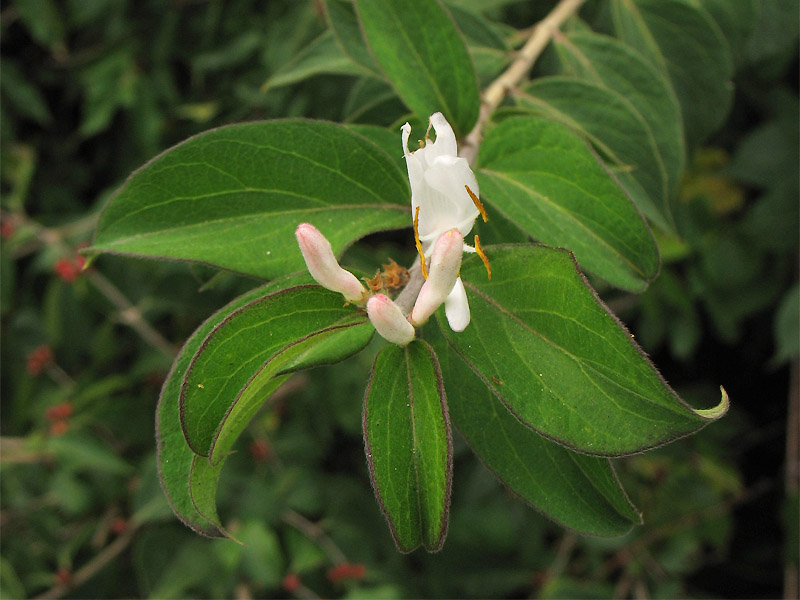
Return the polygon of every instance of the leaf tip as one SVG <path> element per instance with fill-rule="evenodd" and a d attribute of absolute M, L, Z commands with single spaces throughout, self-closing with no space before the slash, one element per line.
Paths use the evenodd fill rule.
<path fill-rule="evenodd" d="M 730 405 L 729 397 L 723 386 L 720 386 L 721 396 L 720 402 L 714 407 L 707 409 L 696 409 L 696 413 L 700 416 L 711 421 L 719 419 L 727 413 Z"/>

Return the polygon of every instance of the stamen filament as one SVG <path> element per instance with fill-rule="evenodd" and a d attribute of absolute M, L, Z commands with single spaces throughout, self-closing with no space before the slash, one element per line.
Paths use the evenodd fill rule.
<path fill-rule="evenodd" d="M 476 234 L 474 238 L 475 250 L 483 262 L 487 270 L 488 275 L 488 279 L 491 279 L 491 267 L 488 259 L 482 248 L 481 248 L 478 235 Z"/>
<path fill-rule="evenodd" d="M 488 222 L 488 217 L 484 207 L 482 203 L 476 194 L 466 185 L 464 187 L 481 215 L 484 222 Z"/>
<path fill-rule="evenodd" d="M 421 261 L 421 271 L 425 280 L 427 280 L 428 276 L 427 272 L 426 261 L 423 251 L 419 236 L 418 229 L 418 224 L 420 207 L 416 206 L 415 212 L 413 226 L 415 241 L 416 248 L 420 257 Z"/>

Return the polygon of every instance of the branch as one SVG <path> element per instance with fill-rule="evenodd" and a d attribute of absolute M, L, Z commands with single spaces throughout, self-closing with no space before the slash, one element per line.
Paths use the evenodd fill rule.
<path fill-rule="evenodd" d="M 289 509 L 282 514 L 281 519 L 286 523 L 296 528 L 307 537 L 319 545 L 326 553 L 334 564 L 343 564 L 348 562 L 347 558 L 339 548 L 318 524 L 312 522 L 293 510 Z"/>
<path fill-rule="evenodd" d="M 89 282 L 119 310 L 121 321 L 136 331 L 144 341 L 172 360 L 176 355 L 178 350 L 145 320 L 141 312 L 114 284 L 98 271 L 92 270 L 84 273 Z M 20 225 L 27 226 L 35 231 L 34 238 L 29 244 L 15 253 L 15 259 L 42 246 L 54 248 L 62 255 L 72 254 L 75 250 L 63 240 L 65 236 L 83 232 L 94 225 L 96 217 L 90 216 L 60 228 L 47 228 L 24 214 L 13 213 L 13 217 Z M 60 376 L 60 383 L 65 383 L 64 378 Z M 56 373 L 55 377 L 62 375 Z"/>
<path fill-rule="evenodd" d="M 483 130 L 494 112 L 510 91 L 514 89 L 529 72 L 536 60 L 562 24 L 570 17 L 575 14 L 585 0 L 561 0 L 547 16 L 532 28 L 527 41 L 514 61 L 505 72 L 489 85 L 482 95 L 482 101 L 478 120 L 473 129 L 467 136 L 461 151 L 461 156 L 467 158 L 470 164 L 474 163 L 483 135 Z"/>
<path fill-rule="evenodd" d="M 140 310 L 135 306 L 128 299 L 114 284 L 98 271 L 90 271 L 85 273 L 87 278 L 119 311 L 121 321 L 128 325 L 138 333 L 143 340 L 169 358 L 173 359 L 178 351 L 156 330 L 145 320 Z"/>
<path fill-rule="evenodd" d="M 81 585 L 93 577 L 126 548 L 131 542 L 137 527 L 132 523 L 130 529 L 107 546 L 91 560 L 73 574 L 68 583 L 61 583 L 57 584 L 42 594 L 34 598 L 37 600 L 51 600 L 59 598 L 63 596 L 73 589 Z"/>

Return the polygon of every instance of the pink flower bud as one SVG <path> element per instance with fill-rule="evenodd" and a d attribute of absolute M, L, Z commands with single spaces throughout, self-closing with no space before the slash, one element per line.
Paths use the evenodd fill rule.
<path fill-rule="evenodd" d="M 449 296 L 455 285 L 459 275 L 463 251 L 463 237 L 458 229 L 451 229 L 440 236 L 434 245 L 428 277 L 421 289 L 411 314 L 411 323 L 417 326 L 423 324 Z"/>
<path fill-rule="evenodd" d="M 407 320 L 398 306 L 384 294 L 378 294 L 371 297 L 367 303 L 367 312 L 370 320 L 379 334 L 387 340 L 397 345 L 404 346 L 411 342 L 415 336 L 415 329 Z"/>
<path fill-rule="evenodd" d="M 301 223 L 297 228 L 295 234 L 308 269 L 313 278 L 321 285 L 330 290 L 341 293 L 348 302 L 361 302 L 366 290 L 354 275 L 340 266 L 334 255 L 330 242 L 312 225 L 308 223 Z"/>

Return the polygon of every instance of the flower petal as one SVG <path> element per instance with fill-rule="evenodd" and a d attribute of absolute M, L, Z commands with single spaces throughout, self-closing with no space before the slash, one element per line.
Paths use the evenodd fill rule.
<path fill-rule="evenodd" d="M 465 289 L 461 279 L 459 276 L 452 290 L 445 300 L 445 313 L 449 324 L 452 330 L 456 332 L 461 332 L 469 325 L 470 319 L 470 311 Z"/>

